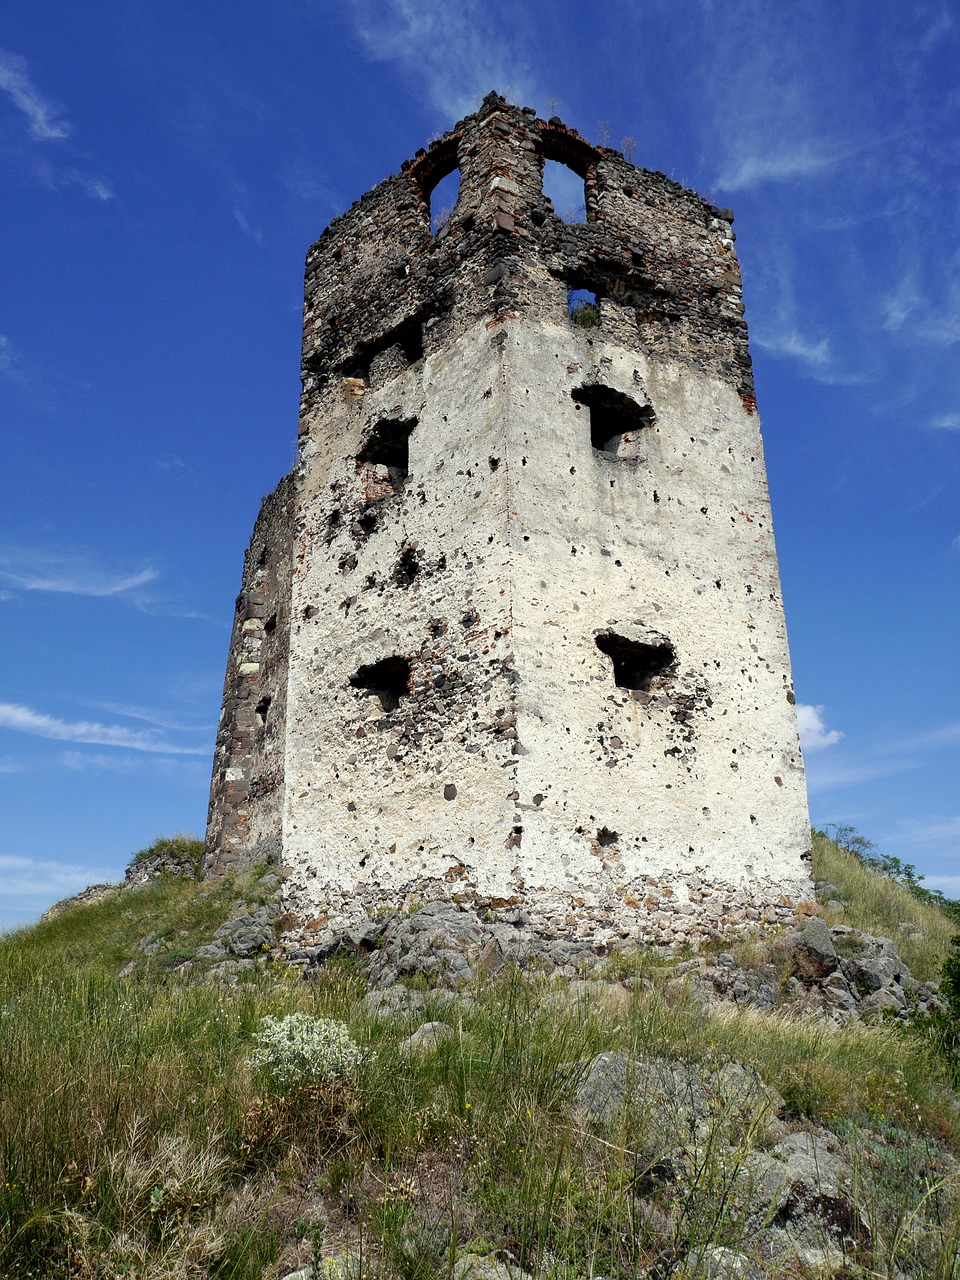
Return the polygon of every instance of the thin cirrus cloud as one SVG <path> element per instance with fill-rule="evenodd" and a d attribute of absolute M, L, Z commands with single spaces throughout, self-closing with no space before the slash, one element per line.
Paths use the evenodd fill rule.
<path fill-rule="evenodd" d="M 538 101 L 542 98 L 530 67 L 514 52 L 520 42 L 498 38 L 497 6 L 475 0 L 463 0 L 456 4 L 443 0 L 347 0 L 355 30 L 372 58 L 396 64 L 424 89 L 431 106 L 452 120 L 476 108 L 476 98 L 494 88 L 517 101 Z M 511 10 L 511 34 L 516 36 L 517 14 Z"/>
<path fill-rule="evenodd" d="M 36 148 L 30 146 L 26 152 L 28 169 L 41 184 L 53 191 L 74 187 L 79 189 L 90 198 L 104 202 L 114 199 L 112 185 L 102 178 L 71 165 L 64 166 L 51 160 L 46 144 L 63 144 L 73 132 L 72 124 L 65 118 L 61 107 L 43 94 L 33 83 L 26 58 L 0 47 L 0 94 L 4 94 L 24 118 L 28 136 L 32 142 L 43 144 L 45 154 L 39 155 Z"/>
<path fill-rule="evenodd" d="M 19 704 L 0 702 L 0 727 L 52 740 L 123 748 L 166 755 L 207 755 L 207 747 L 190 746 L 173 743 L 148 730 L 134 730 L 118 725 L 107 725 L 91 721 L 66 721 Z"/>
<path fill-rule="evenodd" d="M 717 176 L 716 183 L 718 188 L 731 192 L 743 191 L 767 182 L 784 182 L 799 178 L 805 178 L 821 171 L 834 163 L 834 158 L 825 154 L 810 144 L 801 144 L 793 147 L 777 148 L 765 154 L 757 153 L 742 156 L 731 162 L 728 167 Z"/>
<path fill-rule="evenodd" d="M 62 140 L 69 136 L 72 130 L 71 125 L 62 117 L 62 108 L 44 97 L 31 81 L 26 58 L 0 48 L 0 91 L 4 92 L 26 119 L 28 130 L 32 138 L 38 141 Z"/>
<path fill-rule="evenodd" d="M 833 745 L 837 740 L 822 722 L 822 708 L 798 706 L 798 720 L 801 726 L 801 739 L 807 758 L 807 782 L 811 794 L 852 786 L 916 769 L 923 765 L 925 754 L 933 751 L 950 750 L 960 744 L 960 722 L 952 722 L 925 733 L 880 743 L 864 751 L 853 754 L 846 752 L 831 753 L 825 758 L 816 753 L 819 746 Z"/>
<path fill-rule="evenodd" d="M 35 591 L 95 597 L 109 597 L 131 592 L 155 580 L 159 575 L 157 570 L 148 565 L 132 571 L 111 569 L 77 555 L 41 552 L 33 550 L 11 549 L 0 553 L 0 579 L 9 585 L 27 591 Z"/>

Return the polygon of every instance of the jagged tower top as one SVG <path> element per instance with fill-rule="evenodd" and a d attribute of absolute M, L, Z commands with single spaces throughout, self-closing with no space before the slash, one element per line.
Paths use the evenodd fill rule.
<path fill-rule="evenodd" d="M 663 175 L 633 166 L 616 150 L 591 144 L 556 117 L 545 120 L 491 92 L 476 113 L 466 117 L 333 221 L 306 254 L 303 374 L 306 401 L 316 403 L 331 380 L 350 375 L 376 382 L 381 364 L 393 371 L 438 348 L 477 319 L 523 314 L 559 320 L 566 315 L 568 288 L 596 293 L 608 337 L 649 353 L 673 357 L 733 384 L 752 410 L 753 383 L 730 210 L 721 209 Z M 550 160 L 566 165 L 583 183 L 586 220 L 581 225 L 563 222 L 543 189 L 544 162 Z M 434 235 L 430 205 L 431 192 L 454 168 L 460 171 L 459 196 L 449 217 Z"/>

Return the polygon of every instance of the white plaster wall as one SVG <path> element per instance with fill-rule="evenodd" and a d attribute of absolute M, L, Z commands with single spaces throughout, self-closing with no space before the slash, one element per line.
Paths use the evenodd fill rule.
<path fill-rule="evenodd" d="M 481 325 L 450 348 L 360 398 L 344 397 L 310 427 L 294 569 L 284 824 L 285 861 L 292 870 L 291 896 L 319 911 L 347 911 L 350 897 L 365 885 L 368 899 L 399 893 L 409 883 L 446 877 L 456 887 L 483 851 L 483 863 L 494 868 L 507 835 L 503 829 L 514 759 L 509 724 L 514 692 L 502 669 L 510 648 L 511 595 L 508 568 L 506 473 L 498 464 L 505 451 L 501 364 L 491 333 Z M 354 463 L 363 425 L 385 415 L 420 419 L 410 439 L 410 476 L 401 496 L 386 499 L 378 528 L 359 545 L 344 531 L 328 549 L 322 535 L 330 508 L 357 506 L 359 481 Z M 415 693 L 390 715 L 348 683 L 358 667 L 394 653 L 414 656 Z M 409 587 L 383 585 L 404 546 L 415 544 L 422 569 Z M 347 554 L 357 555 L 357 568 L 343 574 L 337 564 Z"/>
<path fill-rule="evenodd" d="M 690 885 L 742 886 L 758 900 L 794 900 L 810 888 L 801 855 L 809 843 L 807 807 L 758 423 L 729 386 L 669 360 L 648 360 L 568 327 L 510 319 L 498 326 L 477 325 L 443 351 L 373 392 L 349 383 L 310 427 L 305 447 L 292 594 L 283 847 L 291 897 L 308 913 L 336 919 L 429 885 L 563 911 L 563 903 L 638 906 L 650 885 L 687 898 Z M 402 494 L 381 504 L 379 526 L 364 539 L 348 529 L 363 505 L 354 461 L 365 422 L 414 414 L 420 419 L 410 441 L 410 477 Z M 572 387 L 597 380 L 651 404 L 657 417 L 641 462 L 618 462 L 591 450 L 586 413 L 569 397 Z M 615 686 L 610 660 L 595 648 L 594 634 L 606 628 L 637 638 L 654 629 L 677 647 L 677 674 L 659 706 Z M 390 713 L 348 683 L 359 666 L 392 654 L 413 657 L 415 692 Z M 390 571 L 404 548 L 414 544 L 422 569 L 409 587 L 390 585 Z M 328 515 L 334 507 L 353 513 L 327 546 Z M 678 693 L 696 702 L 685 727 L 672 718 Z M 601 827 L 618 834 L 613 844 L 597 843 Z"/>
<path fill-rule="evenodd" d="M 521 873 L 528 884 L 562 888 L 597 901 L 611 887 L 637 897 L 647 876 L 675 885 L 679 893 L 691 878 L 736 885 L 765 883 L 798 897 L 807 885 L 801 855 L 809 846 L 809 821 L 759 424 L 730 387 L 673 361 L 649 360 L 561 326 L 513 324 L 505 347 L 515 633 L 521 692 L 518 789 L 524 813 Z M 641 461 L 621 461 L 599 454 L 590 446 L 588 412 L 570 398 L 573 387 L 598 381 L 652 405 L 657 424 L 644 430 Z M 594 644 L 595 634 L 607 628 L 637 640 L 652 630 L 676 645 L 678 673 L 670 688 L 647 705 L 614 683 L 612 663 Z M 670 715 L 678 694 L 693 695 L 696 706 L 683 726 Z M 599 846 L 596 835 L 604 828 L 619 838 Z"/>

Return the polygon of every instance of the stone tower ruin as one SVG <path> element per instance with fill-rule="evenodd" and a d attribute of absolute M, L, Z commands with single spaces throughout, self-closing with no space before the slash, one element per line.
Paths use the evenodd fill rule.
<path fill-rule="evenodd" d="M 717 925 L 785 919 L 808 890 L 809 824 L 777 564 L 730 212 L 566 128 L 495 96 L 332 222 L 306 256 L 299 464 L 264 502 L 247 555 L 231 645 L 211 791 L 207 865 L 212 874 L 249 859 L 281 862 L 301 926 L 347 924 L 384 906 L 444 895 L 488 906 L 515 906 L 564 933 L 617 929 L 668 941 Z M 564 223 L 542 189 L 545 160 L 566 165 L 583 185 L 586 222 Z M 460 195 L 439 230 L 431 221 L 431 192 L 456 168 Z M 589 300 L 571 315 L 571 292 Z"/>

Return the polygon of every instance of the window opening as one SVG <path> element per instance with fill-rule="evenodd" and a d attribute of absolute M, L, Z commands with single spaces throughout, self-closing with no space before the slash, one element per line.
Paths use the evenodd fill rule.
<path fill-rule="evenodd" d="M 598 649 L 612 660 L 616 686 L 635 691 L 648 691 L 655 679 L 668 673 L 674 662 L 676 655 L 673 646 L 667 641 L 648 643 L 631 640 L 612 632 L 606 632 L 597 636 L 595 642 Z"/>
<path fill-rule="evenodd" d="M 598 327 L 600 323 L 600 310 L 598 294 L 594 291 L 568 287 L 568 312 L 572 321 L 575 326 L 588 329 Z"/>
<path fill-rule="evenodd" d="M 652 409 L 649 405 L 640 405 L 631 397 L 606 386 L 594 384 L 573 389 L 570 394 L 579 407 L 586 407 L 589 412 L 591 445 L 596 452 L 624 459 L 639 457 L 640 432 L 652 425 L 655 419 Z"/>
<path fill-rule="evenodd" d="M 417 423 L 416 416 L 407 419 L 391 418 L 377 421 L 367 435 L 357 456 L 358 471 L 363 470 L 365 474 L 368 501 L 400 492 L 409 474 L 409 438 Z"/>
<path fill-rule="evenodd" d="M 385 380 L 418 361 L 423 355 L 423 313 L 418 313 L 372 341 L 359 347 L 354 357 L 342 366 L 343 375 L 359 377 L 368 381 Z"/>
<path fill-rule="evenodd" d="M 399 656 L 391 656 L 374 663 L 361 666 L 349 682 L 350 686 L 365 691 L 368 695 L 377 697 L 384 711 L 388 712 L 397 708 L 400 699 L 408 695 L 411 667 L 410 660 Z"/>
<path fill-rule="evenodd" d="M 562 221 L 569 224 L 577 224 L 586 222 L 586 208 L 585 187 L 583 178 L 567 165 L 555 159 L 545 159 L 543 173 L 543 192 L 549 198 L 555 212 Z"/>
<path fill-rule="evenodd" d="M 457 203 L 459 193 L 460 171 L 455 168 L 433 187 L 428 196 L 429 212 L 431 234 L 436 235 L 449 220 Z"/>

